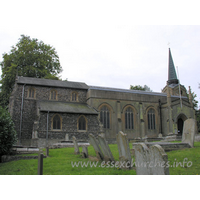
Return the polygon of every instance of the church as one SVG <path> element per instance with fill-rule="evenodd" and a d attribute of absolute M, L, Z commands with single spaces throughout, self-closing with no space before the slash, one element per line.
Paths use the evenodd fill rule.
<path fill-rule="evenodd" d="M 157 138 L 161 133 L 163 137 L 172 134 L 182 134 L 184 121 L 189 118 L 195 118 L 195 112 L 193 108 L 192 97 L 190 89 L 188 95 L 185 87 L 179 84 L 176 73 L 170 49 L 169 50 L 168 75 L 167 83 L 161 93 L 135 90 L 121 89 L 105 87 L 91 86 L 84 83 L 24 77 L 16 77 L 15 84 L 9 102 L 9 111 L 15 125 L 18 137 L 18 143 L 23 145 L 43 147 L 49 145 L 62 141 L 70 141 L 74 135 L 78 141 L 87 141 L 90 133 L 96 136 L 100 133 L 104 135 L 109 144 L 116 140 L 116 135 L 120 130 L 127 134 L 128 139 L 145 138 Z"/>

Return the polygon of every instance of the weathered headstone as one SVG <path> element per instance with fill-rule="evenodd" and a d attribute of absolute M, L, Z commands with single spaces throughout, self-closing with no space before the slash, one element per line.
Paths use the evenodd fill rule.
<path fill-rule="evenodd" d="M 69 134 L 65 134 L 65 141 L 69 141 Z"/>
<path fill-rule="evenodd" d="M 124 135 L 124 133 L 120 131 L 117 135 L 117 142 L 119 154 L 119 158 L 120 162 L 124 162 L 129 163 L 129 167 L 127 167 L 127 164 L 125 164 L 126 166 L 126 168 L 131 168 L 130 165 L 131 167 L 131 155 L 128 141 L 126 135 L 125 133 Z"/>
<path fill-rule="evenodd" d="M 135 146 L 135 161 L 136 171 L 137 175 L 169 175 L 169 168 L 168 157 L 163 148 L 159 145 L 154 145 L 149 148 L 143 143 L 140 143 Z"/>
<path fill-rule="evenodd" d="M 139 175 L 150 175 L 151 173 L 148 163 L 150 159 L 149 150 L 149 149 L 144 143 L 140 143 L 135 146 L 135 158 L 136 174 Z"/>
<path fill-rule="evenodd" d="M 38 155 L 38 175 L 43 175 L 43 155 L 44 154 L 40 153 Z"/>
<path fill-rule="evenodd" d="M 104 160 L 104 157 L 102 152 L 95 137 L 93 136 L 95 135 L 89 134 L 90 143 L 93 147 L 96 153 L 97 158 L 100 160 Z"/>
<path fill-rule="evenodd" d="M 150 147 L 150 161 L 149 165 L 151 173 L 149 174 L 156 175 L 169 175 L 168 158 L 168 157 L 163 148 L 159 145 L 155 145 Z"/>
<path fill-rule="evenodd" d="M 183 131 L 182 138 L 182 142 L 185 143 L 190 143 L 188 144 L 192 147 L 194 147 L 194 143 L 196 130 L 196 120 L 194 119 L 188 119 L 184 121 Z"/>
<path fill-rule="evenodd" d="M 76 137 L 74 135 L 72 138 L 73 141 L 75 154 L 79 154 L 80 153 L 78 144 L 76 140 Z"/>
<path fill-rule="evenodd" d="M 88 150 L 87 146 L 82 146 L 82 157 L 84 158 L 88 158 Z"/>
<path fill-rule="evenodd" d="M 107 161 L 114 161 L 114 158 L 109 147 L 107 142 L 103 136 L 101 135 L 98 136 L 99 143 L 101 147 L 101 149 L 104 155 L 104 160 Z"/>

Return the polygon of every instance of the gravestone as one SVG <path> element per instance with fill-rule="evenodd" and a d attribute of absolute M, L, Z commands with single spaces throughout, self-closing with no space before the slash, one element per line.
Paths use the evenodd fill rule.
<path fill-rule="evenodd" d="M 149 148 L 143 143 L 140 143 L 135 146 L 135 161 L 136 171 L 137 175 L 169 175 L 169 168 L 168 157 L 163 148 L 159 145 L 154 145 Z"/>
<path fill-rule="evenodd" d="M 196 120 L 194 119 L 188 119 L 184 121 L 183 132 L 182 137 L 182 141 L 183 143 L 187 143 L 192 147 L 194 147 L 194 143 L 196 130 Z"/>
<path fill-rule="evenodd" d="M 149 166 L 151 170 L 151 174 L 154 175 L 169 175 L 169 167 L 167 166 L 168 162 L 168 157 L 163 148 L 159 145 L 155 145 L 150 147 L 150 162 Z"/>
<path fill-rule="evenodd" d="M 69 134 L 65 134 L 65 141 L 69 141 Z"/>
<path fill-rule="evenodd" d="M 107 142 L 103 136 L 102 135 L 98 135 L 99 144 L 100 144 L 102 152 L 103 152 L 104 156 L 104 160 L 107 161 L 114 161 L 114 158 L 109 147 Z"/>
<path fill-rule="evenodd" d="M 104 157 L 102 152 L 96 139 L 94 136 L 95 135 L 89 134 L 90 143 L 93 147 L 95 151 L 96 155 L 99 160 L 104 160 Z"/>
<path fill-rule="evenodd" d="M 135 146 L 135 158 L 136 174 L 139 175 L 150 175 L 151 173 L 149 166 L 147 162 L 149 162 L 150 158 L 150 152 L 148 147 L 143 143 L 140 143 Z"/>
<path fill-rule="evenodd" d="M 124 133 L 120 131 L 117 135 L 117 142 L 119 154 L 119 158 L 120 162 L 126 162 L 126 168 L 130 168 L 128 169 L 132 168 L 130 167 L 131 163 L 131 155 L 128 141 L 126 135 L 125 133 L 124 135 Z M 129 167 L 128 165 L 129 162 Z"/>
<path fill-rule="evenodd" d="M 79 154 L 80 153 L 78 144 L 76 140 L 76 137 L 74 135 L 72 138 L 73 141 L 75 154 Z"/>
<path fill-rule="evenodd" d="M 88 158 L 88 150 L 87 146 L 82 146 L 82 157 L 84 158 Z"/>

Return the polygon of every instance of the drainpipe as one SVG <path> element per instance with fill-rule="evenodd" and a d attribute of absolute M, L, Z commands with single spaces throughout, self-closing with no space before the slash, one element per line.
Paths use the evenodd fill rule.
<path fill-rule="evenodd" d="M 47 127 L 46 140 L 46 147 L 48 147 L 48 123 L 49 119 L 48 121 L 49 117 L 49 110 L 47 113 Z"/>
<path fill-rule="evenodd" d="M 23 111 L 23 107 L 24 93 L 24 89 L 26 84 L 23 85 L 22 94 L 21 107 L 20 121 L 20 128 L 19 141 L 20 146 L 21 144 L 21 138 L 22 124 L 22 119 Z"/>
<path fill-rule="evenodd" d="M 160 131 L 162 135 L 162 119 L 161 106 L 161 100 L 159 98 L 159 103 L 160 117 Z"/>

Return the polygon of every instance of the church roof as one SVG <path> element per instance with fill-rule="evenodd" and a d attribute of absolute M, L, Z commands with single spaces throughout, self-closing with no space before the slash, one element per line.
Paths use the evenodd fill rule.
<path fill-rule="evenodd" d="M 86 91 L 89 87 L 84 83 L 79 82 L 63 81 L 58 80 L 44 79 L 40 78 L 24 77 L 18 77 L 17 79 L 17 83 L 20 84 L 35 85 L 42 86 L 59 87 L 69 88 L 80 89 L 86 89 Z"/>
<path fill-rule="evenodd" d="M 173 59 L 171 54 L 171 50 L 169 48 L 169 55 L 168 70 L 168 83 L 171 84 L 177 84 L 178 82 L 177 76 L 176 73 L 174 64 Z"/>
<path fill-rule="evenodd" d="M 94 109 L 92 108 L 88 105 L 84 103 L 75 103 L 67 102 L 49 101 L 38 101 L 38 106 L 40 110 L 41 111 L 58 112 L 70 113 L 85 114 L 98 114 L 98 112 Z"/>

